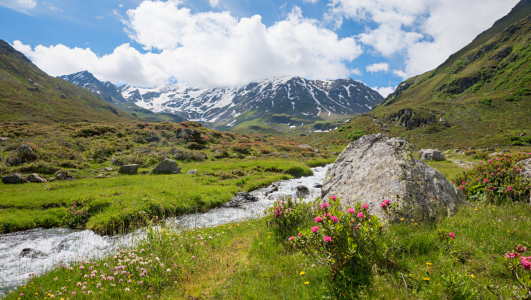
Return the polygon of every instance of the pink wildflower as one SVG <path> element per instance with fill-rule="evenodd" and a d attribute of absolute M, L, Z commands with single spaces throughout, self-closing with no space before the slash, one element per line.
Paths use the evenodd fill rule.
<path fill-rule="evenodd" d="M 364 218 L 364 214 L 361 212 L 358 213 L 358 218 Z"/>
<path fill-rule="evenodd" d="M 322 221 L 323 220 L 322 217 L 319 216 L 315 218 L 315 222 L 318 223 Z"/>
<path fill-rule="evenodd" d="M 319 231 L 319 227 L 318 226 L 314 226 L 314 228 L 313 226 L 311 230 L 312 232 L 313 233 L 317 233 Z"/>
<path fill-rule="evenodd" d="M 338 218 L 336 216 L 332 216 L 331 218 L 334 223 L 338 222 Z"/>
<path fill-rule="evenodd" d="M 338 198 L 334 195 L 332 195 L 330 199 L 332 200 L 336 200 Z"/>
<path fill-rule="evenodd" d="M 355 213 L 355 210 L 351 208 L 350 207 L 347 211 L 348 213 L 353 214 Z"/>
<path fill-rule="evenodd" d="M 296 238 L 294 236 L 290 236 L 292 237 L 289 237 L 288 241 L 292 241 Z"/>
<path fill-rule="evenodd" d="M 452 231 L 451 233 L 450 231 L 449 236 L 450 237 L 453 239 L 455 239 L 455 235 Z"/>
<path fill-rule="evenodd" d="M 364 204 L 363 203 L 362 208 L 366 210 L 369 208 L 368 205 L 369 204 Z"/>
<path fill-rule="evenodd" d="M 331 242 L 332 240 L 330 236 L 326 235 L 324 238 L 324 241 L 327 242 Z"/>
<path fill-rule="evenodd" d="M 324 209 L 328 208 L 329 207 L 328 203 L 322 203 L 321 207 Z"/>
<path fill-rule="evenodd" d="M 298 235 L 300 237 L 303 235 L 299 232 Z"/>

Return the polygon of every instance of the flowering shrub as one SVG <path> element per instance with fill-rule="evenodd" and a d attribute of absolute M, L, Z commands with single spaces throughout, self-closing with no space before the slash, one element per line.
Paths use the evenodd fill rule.
<path fill-rule="evenodd" d="M 524 300 L 531 300 L 531 256 L 525 257 L 523 254 L 527 252 L 527 248 L 519 244 L 513 250 L 506 253 L 505 255 L 506 261 L 505 266 L 511 273 L 513 277 L 520 289 L 513 291 L 513 299 Z M 496 288 L 495 290 L 492 286 L 487 288 L 500 299 L 497 293 Z"/>
<path fill-rule="evenodd" d="M 267 224 L 272 227 L 275 232 L 283 239 L 288 236 L 294 234 L 298 227 L 309 221 L 308 217 L 311 212 L 312 207 L 312 203 L 308 203 L 301 200 L 289 198 L 275 201 L 274 205 L 266 211 L 267 215 Z"/>
<path fill-rule="evenodd" d="M 339 276 L 344 278 L 350 276 L 343 276 L 355 269 L 360 269 L 378 259 L 379 252 L 377 242 L 383 232 L 383 226 L 378 217 L 369 213 L 367 204 L 357 204 L 355 208 L 343 209 L 339 198 L 332 196 L 329 202 L 323 202 L 316 209 L 311 211 L 314 223 L 312 227 L 301 231 L 295 236 L 290 237 L 289 241 L 294 248 L 301 251 L 316 263 L 329 267 L 334 280 Z M 386 207 L 392 205 L 387 199 L 384 203 Z"/>
<path fill-rule="evenodd" d="M 461 176 L 457 178 L 454 182 L 469 198 L 475 198 L 484 197 L 489 200 L 506 199 L 514 201 L 529 200 L 530 186 L 529 182 L 524 181 L 520 176 L 522 169 L 517 164 L 517 162 L 531 157 L 531 153 L 529 154 L 522 152 L 515 155 L 507 154 L 503 156 L 490 159 L 485 162 L 482 161 L 474 166 L 472 170 L 465 170 Z"/>
<path fill-rule="evenodd" d="M 250 154 L 252 150 L 252 148 L 251 144 L 247 143 L 239 143 L 231 147 L 231 150 L 237 153 L 244 154 Z"/>

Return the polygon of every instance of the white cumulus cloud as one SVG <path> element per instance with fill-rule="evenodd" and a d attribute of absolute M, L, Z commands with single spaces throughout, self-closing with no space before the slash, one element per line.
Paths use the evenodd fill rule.
<path fill-rule="evenodd" d="M 392 73 L 399 77 L 403 77 L 401 78 L 406 79 L 408 78 L 408 74 L 406 72 L 399 70 L 393 70 Z"/>
<path fill-rule="evenodd" d="M 209 2 L 212 8 L 214 8 L 218 6 L 220 1 L 221 0 L 209 0 Z"/>
<path fill-rule="evenodd" d="M 393 92 L 397 88 L 395 87 L 390 86 L 388 87 L 382 87 L 378 88 L 377 86 L 375 87 L 372 88 L 372 89 L 378 92 L 381 96 L 385 98 L 386 97 Z"/>
<path fill-rule="evenodd" d="M 27 13 L 33 9 L 37 6 L 37 1 L 35 0 L 0 0 L 0 6 L 3 6 L 20 12 Z"/>
<path fill-rule="evenodd" d="M 404 55 L 405 59 L 405 73 L 410 77 L 433 69 L 443 62 L 450 55 L 468 44 L 480 33 L 488 28 L 497 20 L 506 15 L 519 0 L 370 0 L 331 0 L 326 17 L 340 27 L 345 18 L 364 23 L 372 23 L 376 24 L 358 35 L 359 41 L 374 48 L 378 52 L 385 56 Z"/>
<path fill-rule="evenodd" d="M 262 23 L 262 19 L 259 15 L 239 19 L 226 12 L 215 12 L 193 13 L 178 0 L 170 0 L 166 2 L 156 1 L 144 1 L 136 9 L 128 10 L 124 21 L 129 36 L 150 52 L 142 53 L 127 44 L 117 47 L 112 53 L 99 57 L 89 48 L 70 48 L 63 45 L 30 47 L 19 41 L 14 41 L 14 47 L 28 56 L 37 66 L 54 76 L 68 74 L 84 70 L 91 71 L 98 79 L 121 83 L 128 83 L 140 86 L 153 86 L 165 83 L 168 79 L 173 78 L 184 84 L 201 87 L 222 86 L 232 86 L 278 76 L 291 75 L 301 76 L 311 79 L 332 79 L 348 77 L 353 71 L 345 65 L 359 56 L 363 52 L 353 37 L 341 38 L 333 31 L 320 26 L 317 20 L 304 18 L 300 7 L 294 7 L 286 18 L 268 27 Z"/>
<path fill-rule="evenodd" d="M 371 65 L 367 65 L 366 70 L 371 73 L 383 72 L 387 73 L 389 69 L 389 64 L 384 62 L 380 63 L 376 63 Z"/>

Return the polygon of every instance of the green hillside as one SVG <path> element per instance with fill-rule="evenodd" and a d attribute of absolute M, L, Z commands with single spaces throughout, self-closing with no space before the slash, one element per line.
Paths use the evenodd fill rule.
<path fill-rule="evenodd" d="M 445 148 L 479 146 L 527 145 L 531 143 L 531 46 L 531 15 L 531 1 L 522 1 L 505 17 L 496 22 L 493 27 L 479 35 L 473 42 L 452 56 L 437 69 L 409 79 L 400 84 L 397 89 L 370 113 L 354 118 L 343 131 L 332 134 L 328 138 L 341 138 L 353 130 L 365 130 L 369 132 L 383 132 L 406 137 L 419 147 L 438 147 Z M 519 20 L 523 13 L 528 14 Z M 516 21 L 504 27 L 508 22 Z"/>
<path fill-rule="evenodd" d="M 62 122 L 66 123 L 81 122 L 110 122 L 115 123 L 121 121 L 133 120 L 137 118 L 114 107 L 91 92 L 68 82 L 50 76 L 38 68 L 27 58 L 4 41 L 0 40 L 0 121 L 25 121 L 47 123 Z"/>

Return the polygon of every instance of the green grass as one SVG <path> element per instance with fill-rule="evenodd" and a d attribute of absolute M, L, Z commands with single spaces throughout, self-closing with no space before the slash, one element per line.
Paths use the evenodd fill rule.
<path fill-rule="evenodd" d="M 80 180 L 56 182 L 43 184 L 3 185 L 0 191 L 0 232 L 11 232 L 39 227 L 71 226 L 91 229 L 98 233 L 110 233 L 122 231 L 145 224 L 146 219 L 160 218 L 206 210 L 227 203 L 238 191 L 249 191 L 276 181 L 288 179 L 294 176 L 310 176 L 312 172 L 305 163 L 289 159 L 273 159 L 234 161 L 226 160 L 184 164 L 182 175 L 144 175 L 122 176 L 101 179 L 89 178 Z M 74 201 L 86 207 L 88 219 L 75 223 L 66 211 L 73 206 Z M 188 169 L 198 169 L 198 174 L 190 176 L 185 174 Z"/>
<path fill-rule="evenodd" d="M 58 292 L 64 293 L 61 297 L 73 299 L 86 299 L 76 282 L 87 282 L 87 288 L 96 299 L 146 299 L 148 294 L 154 299 L 275 299 L 333 299 L 330 293 L 333 283 L 326 268 L 317 266 L 300 253 L 293 252 L 267 228 L 263 219 L 211 228 L 176 232 L 164 231 L 150 234 L 149 239 L 118 257 L 111 256 L 105 259 L 85 264 L 87 269 L 79 271 L 79 264 L 73 264 L 74 272 L 64 268 L 59 268 L 26 282 L 5 298 L 18 300 L 20 293 L 33 297 L 37 292 L 39 298 L 49 293 L 58 297 Z M 405 220 L 389 226 L 384 236 L 385 242 L 391 248 L 390 257 L 396 264 L 396 268 L 387 270 L 374 266 L 367 282 L 355 289 L 353 297 L 360 299 L 474 299 L 466 293 L 474 293 L 484 299 L 495 299 L 483 286 L 491 283 L 502 287 L 502 299 L 508 299 L 512 291 L 510 287 L 514 284 L 504 265 L 504 253 L 519 243 L 529 247 L 531 219 L 531 207 L 527 204 L 505 204 L 498 206 L 475 204 L 461 207 L 458 214 L 435 223 L 423 223 L 417 220 Z M 103 265 L 108 263 L 111 268 L 117 265 L 117 259 L 123 260 L 131 250 L 152 263 L 145 265 L 125 263 L 126 271 L 131 271 L 131 277 L 118 273 L 113 281 L 102 282 L 98 277 L 103 272 L 110 276 L 114 273 Z M 455 233 L 456 239 L 449 249 L 441 246 L 438 237 L 438 229 Z M 88 266 L 93 266 L 98 272 L 96 278 L 88 280 L 82 276 L 90 273 Z M 148 276 L 140 278 L 136 266 L 147 268 Z M 135 280 L 130 284 L 118 284 L 120 278 Z M 165 267 L 160 267 L 156 261 L 156 256 Z M 96 288 L 97 283 L 103 283 L 103 289 Z M 72 290 L 77 292 L 76 298 L 71 296 Z M 143 280 L 144 285 L 138 285 L 138 280 Z M 126 286 L 133 290 L 125 293 Z M 66 292 L 60 289 L 66 285 Z"/>

